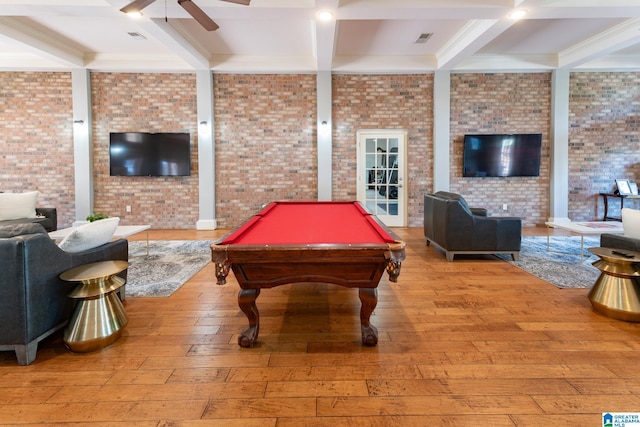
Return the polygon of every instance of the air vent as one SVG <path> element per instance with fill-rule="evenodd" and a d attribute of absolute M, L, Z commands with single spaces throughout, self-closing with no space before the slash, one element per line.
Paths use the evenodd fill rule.
<path fill-rule="evenodd" d="M 433 33 L 424 33 L 420 35 L 415 42 L 417 44 L 423 44 L 425 43 L 432 37 Z"/>
<path fill-rule="evenodd" d="M 128 36 L 129 35 L 133 38 L 139 40 L 146 40 L 146 37 L 141 34 L 137 32 L 128 32 Z"/>

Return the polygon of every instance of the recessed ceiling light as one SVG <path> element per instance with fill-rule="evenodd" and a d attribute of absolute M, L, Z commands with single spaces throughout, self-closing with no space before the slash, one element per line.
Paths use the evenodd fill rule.
<path fill-rule="evenodd" d="M 334 15 L 332 11 L 326 10 L 322 10 L 324 11 L 319 11 L 316 15 L 317 19 L 321 20 L 322 21 L 329 21 L 333 19 Z"/>
<path fill-rule="evenodd" d="M 518 20 L 523 18 L 528 12 L 528 10 L 524 9 L 516 9 L 509 14 L 508 17 L 513 20 Z"/>
<path fill-rule="evenodd" d="M 137 19 L 142 17 L 142 12 L 140 11 L 133 11 L 131 12 L 127 12 L 127 16 L 131 17 L 129 18 Z"/>

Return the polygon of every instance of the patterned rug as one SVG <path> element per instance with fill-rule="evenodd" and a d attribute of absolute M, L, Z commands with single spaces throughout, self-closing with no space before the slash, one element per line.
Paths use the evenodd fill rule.
<path fill-rule="evenodd" d="M 126 297 L 166 297 L 172 294 L 211 261 L 210 240 L 200 240 L 196 241 L 149 241 L 149 256 L 146 256 L 146 241 L 135 241 L 129 242 L 129 266 L 127 275 L 126 292 Z"/>
<path fill-rule="evenodd" d="M 585 255 L 582 265 L 580 261 L 580 236 L 550 236 L 549 252 L 547 248 L 547 236 L 523 236 L 519 261 L 514 262 L 510 256 L 499 256 L 526 271 L 560 288 L 591 288 L 601 272 L 590 264 L 597 260 L 596 256 L 587 251 L 587 248 L 599 246 L 599 236 L 585 236 L 584 241 Z"/>

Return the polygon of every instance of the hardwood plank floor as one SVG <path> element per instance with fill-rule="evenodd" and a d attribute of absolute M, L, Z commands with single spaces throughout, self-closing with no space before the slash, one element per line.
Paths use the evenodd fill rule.
<path fill-rule="evenodd" d="M 331 285 L 299 284 L 264 290 L 257 301 L 261 316 L 260 338 L 255 348 L 241 349 L 235 340 L 248 321 L 237 305 L 238 286 L 232 274 L 225 286 L 216 286 L 213 265 L 208 265 L 169 298 L 130 298 L 124 301 L 130 320 L 120 340 L 99 352 L 77 355 L 66 350 L 58 332 L 40 344 L 36 361 L 31 366 L 19 367 L 13 352 L 0 352 L 0 425 L 215 426 L 571 426 L 601 425 L 601 412 L 640 412 L 640 325 L 608 319 L 592 311 L 585 289 L 559 289 L 492 256 L 462 257 L 449 264 L 435 248 L 425 246 L 421 228 L 394 229 L 407 243 L 407 257 L 397 284 L 383 278 L 379 288 L 379 303 L 371 319 L 380 332 L 378 347 L 360 346 L 359 302 L 356 290 Z M 226 231 L 150 230 L 150 239 L 215 239 Z M 525 228 L 524 235 L 545 234 L 545 228 Z M 130 238 L 139 241 L 147 237 L 142 233 Z"/>

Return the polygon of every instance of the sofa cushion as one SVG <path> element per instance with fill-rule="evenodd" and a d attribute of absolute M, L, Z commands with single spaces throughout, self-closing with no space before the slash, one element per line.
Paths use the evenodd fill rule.
<path fill-rule="evenodd" d="M 37 191 L 30 191 L 32 192 L 20 193 L 0 193 L 0 220 L 12 220 L 26 218 L 36 218 L 36 203 L 39 192 Z"/>
<path fill-rule="evenodd" d="M 623 208 L 621 212 L 624 234 L 624 236 L 637 239 L 640 239 L 640 211 L 632 209 L 627 208 Z"/>
<path fill-rule="evenodd" d="M 59 247 L 66 252 L 73 253 L 81 252 L 90 249 L 100 246 L 111 241 L 119 222 L 119 218 L 115 217 L 96 221 L 82 225 L 76 228 L 66 237 L 59 243 Z"/>
<path fill-rule="evenodd" d="M 0 238 L 9 238 L 22 235 L 37 234 L 45 234 L 46 230 L 39 224 L 31 223 L 22 224 L 4 225 L 0 226 Z"/>

